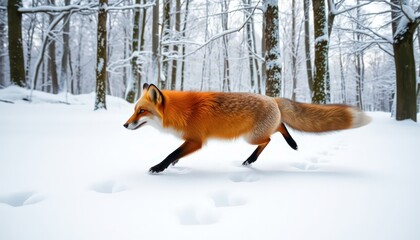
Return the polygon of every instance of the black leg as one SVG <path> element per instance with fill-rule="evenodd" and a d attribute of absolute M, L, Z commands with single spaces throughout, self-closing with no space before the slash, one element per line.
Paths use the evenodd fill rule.
<path fill-rule="evenodd" d="M 181 158 L 201 148 L 202 145 L 201 142 L 185 141 L 182 145 L 164 159 L 163 161 L 156 165 L 151 168 L 150 168 L 149 172 L 152 173 L 157 173 L 161 172 L 167 168 L 170 164 L 174 164 Z"/>
<path fill-rule="evenodd" d="M 297 150 L 298 148 L 297 144 L 291 136 L 286 127 L 283 122 L 282 124 L 281 122 L 279 129 L 278 130 L 283 136 L 286 141 L 292 149 Z"/>
<path fill-rule="evenodd" d="M 263 151 L 270 141 L 270 139 L 268 139 L 268 141 L 262 144 L 258 145 L 258 146 L 255 150 L 248 158 L 248 159 L 243 162 L 242 165 L 246 166 L 251 164 L 257 160 L 262 151 Z"/>

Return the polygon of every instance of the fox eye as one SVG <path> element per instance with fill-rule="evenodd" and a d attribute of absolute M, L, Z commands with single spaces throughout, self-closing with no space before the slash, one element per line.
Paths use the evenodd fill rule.
<path fill-rule="evenodd" d="M 139 114 L 140 112 L 140 114 L 145 112 L 145 110 L 144 109 L 140 109 Z"/>

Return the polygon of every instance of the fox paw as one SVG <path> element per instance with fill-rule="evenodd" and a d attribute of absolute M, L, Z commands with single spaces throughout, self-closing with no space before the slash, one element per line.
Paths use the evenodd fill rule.
<path fill-rule="evenodd" d="M 156 174 L 161 172 L 165 170 L 166 168 L 167 167 L 163 167 L 159 165 L 155 165 L 157 166 L 154 166 L 149 169 L 149 173 L 152 174 Z"/>
<path fill-rule="evenodd" d="M 243 162 L 242 165 L 243 166 L 248 166 L 252 164 L 253 163 L 247 160 Z"/>

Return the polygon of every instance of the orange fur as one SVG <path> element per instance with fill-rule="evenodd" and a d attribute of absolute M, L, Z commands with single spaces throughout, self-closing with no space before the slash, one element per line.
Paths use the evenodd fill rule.
<path fill-rule="evenodd" d="M 299 103 L 284 98 L 273 98 L 261 95 L 248 93 L 195 92 L 165 91 L 160 91 L 156 86 L 145 84 L 142 96 L 135 106 L 135 112 L 124 126 L 130 129 L 136 129 L 148 123 L 154 122 L 163 129 L 171 129 L 182 138 L 187 141 L 159 165 L 155 166 L 153 172 L 163 171 L 169 163 L 173 163 L 183 156 L 199 149 L 208 138 L 221 138 L 228 139 L 243 137 L 250 143 L 259 146 L 256 150 L 244 164 L 250 164 L 255 161 L 258 156 L 269 142 L 272 134 L 278 131 L 282 133 L 286 140 L 292 148 L 297 149 L 297 145 L 288 132 L 283 122 L 295 129 L 307 132 L 325 132 L 363 126 L 369 122 L 369 118 L 362 112 L 354 107 L 343 105 L 322 105 Z"/>

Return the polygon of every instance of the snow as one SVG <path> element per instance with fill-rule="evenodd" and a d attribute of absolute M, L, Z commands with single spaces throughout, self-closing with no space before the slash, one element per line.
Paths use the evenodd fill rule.
<path fill-rule="evenodd" d="M 243 141 L 211 141 L 199 151 L 183 159 L 175 166 L 158 175 L 148 175 L 148 169 L 159 162 L 180 145 L 183 141 L 149 127 L 130 132 L 122 126 L 132 113 L 133 106 L 118 98 L 107 97 L 108 111 L 92 111 L 94 94 L 75 96 L 69 95 L 68 104 L 62 104 L 65 95 L 51 95 L 34 91 L 32 103 L 20 100 L 29 94 L 28 90 L 12 87 L 0 91 L 0 239 L 40 239 L 44 240 L 67 239 L 292 239 L 420 239 L 420 184 L 418 146 L 420 139 L 420 125 L 411 121 L 398 122 L 389 117 L 389 113 L 368 113 L 373 119 L 371 124 L 361 128 L 321 135 L 307 134 L 290 131 L 299 146 L 299 151 L 291 150 L 279 134 L 275 134 L 258 161 L 250 167 L 242 167 L 241 164 L 255 149 Z"/>
<path fill-rule="evenodd" d="M 329 38 L 327 34 L 320 36 L 315 39 L 315 45 L 319 44 L 319 43 L 324 41 L 329 42 Z"/>
<path fill-rule="evenodd" d="M 102 70 L 104 66 L 104 59 L 103 58 L 99 58 L 97 66 L 97 72 L 102 72 Z"/>

